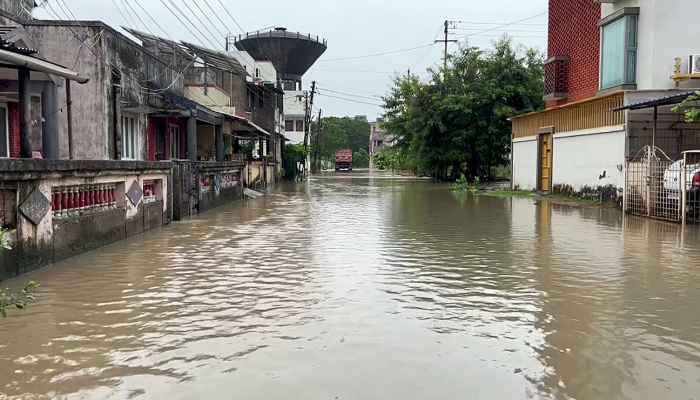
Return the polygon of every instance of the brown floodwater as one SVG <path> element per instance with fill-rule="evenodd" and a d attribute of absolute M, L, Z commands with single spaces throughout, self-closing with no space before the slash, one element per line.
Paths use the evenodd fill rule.
<path fill-rule="evenodd" d="M 284 186 L 267 197 L 243 202 L 89 253 L 4 284 L 17 287 L 29 278 L 42 282 L 38 304 L 0 321 L 0 399 L 528 399 L 700 399 L 700 230 L 622 216 L 617 210 L 572 208 L 522 199 L 455 196 L 442 184 L 356 175 L 316 178 L 307 185 Z"/>

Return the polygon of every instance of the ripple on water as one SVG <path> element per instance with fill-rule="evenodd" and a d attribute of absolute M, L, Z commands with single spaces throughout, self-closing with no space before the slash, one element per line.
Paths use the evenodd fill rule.
<path fill-rule="evenodd" d="M 50 398 L 227 398 L 234 389 L 246 398 L 351 398 L 663 398 L 691 397 L 700 392 L 700 322 L 696 309 L 700 294 L 700 271 L 695 267 L 700 238 L 650 221 L 622 220 L 615 212 L 569 209 L 520 199 L 454 198 L 445 187 L 420 182 L 354 178 L 313 180 L 308 188 L 288 187 L 266 198 L 236 205 L 68 260 L 36 274 L 42 285 L 39 303 L 22 313 L 15 313 L 0 325 L 0 366 L 0 394 L 12 397 L 28 394 Z"/>

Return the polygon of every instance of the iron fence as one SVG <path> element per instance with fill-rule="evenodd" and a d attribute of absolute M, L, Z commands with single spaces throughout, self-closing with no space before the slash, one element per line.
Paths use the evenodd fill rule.
<path fill-rule="evenodd" d="M 691 151 L 683 153 L 683 158 L 679 160 L 674 160 L 668 157 L 659 147 L 645 146 L 631 159 L 627 163 L 625 201 L 625 211 L 630 214 L 679 223 L 685 221 L 689 223 L 700 223 L 700 151 Z"/>

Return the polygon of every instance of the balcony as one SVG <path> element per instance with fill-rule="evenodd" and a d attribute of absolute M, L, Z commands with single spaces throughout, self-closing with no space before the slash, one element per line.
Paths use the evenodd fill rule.
<path fill-rule="evenodd" d="M 547 60 L 544 65 L 545 73 L 545 88 L 544 101 L 556 101 L 568 99 L 569 69 L 569 58 L 564 56 L 556 56 Z"/>

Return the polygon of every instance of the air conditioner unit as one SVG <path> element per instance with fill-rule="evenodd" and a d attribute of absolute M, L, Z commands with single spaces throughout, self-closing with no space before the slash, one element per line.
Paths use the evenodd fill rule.
<path fill-rule="evenodd" d="M 700 74 L 700 54 L 695 54 L 697 55 L 690 55 L 689 58 L 689 68 L 688 70 L 690 74 Z"/>

